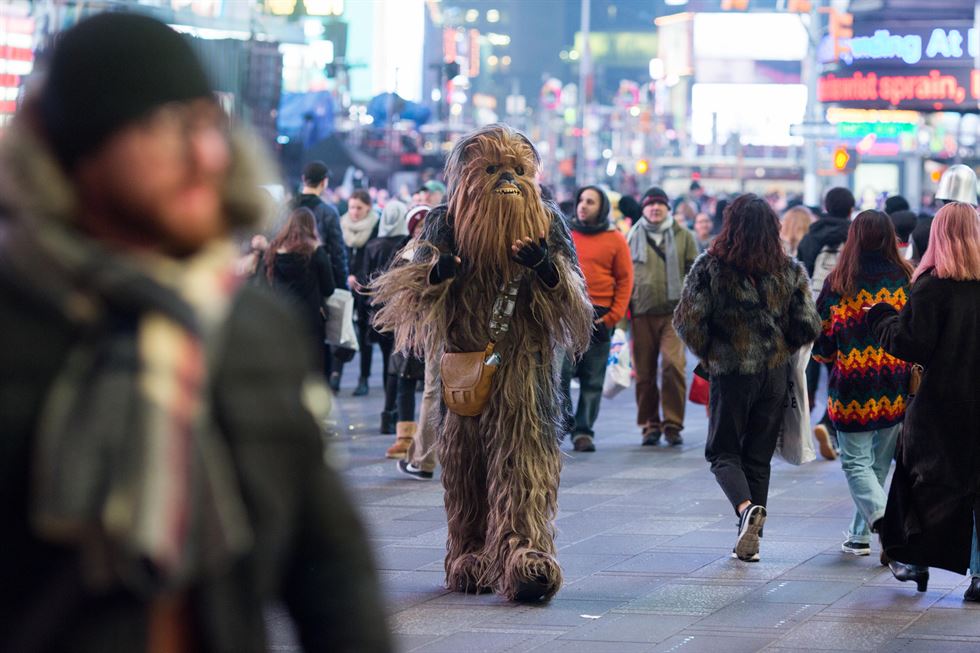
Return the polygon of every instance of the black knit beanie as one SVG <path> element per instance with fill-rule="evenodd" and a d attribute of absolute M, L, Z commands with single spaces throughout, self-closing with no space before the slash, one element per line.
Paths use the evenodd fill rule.
<path fill-rule="evenodd" d="M 652 187 L 644 193 L 640 203 L 643 208 L 648 205 L 654 203 L 660 203 L 670 207 L 670 201 L 668 196 L 665 191 L 658 187 Z"/>
<path fill-rule="evenodd" d="M 97 150 L 114 132 L 164 104 L 212 96 L 212 91 L 201 64 L 184 38 L 166 25 L 150 17 L 126 13 L 104 13 L 85 20 L 62 34 L 53 50 L 39 102 L 42 125 L 51 147 L 64 168 L 70 171 L 81 157 Z"/>

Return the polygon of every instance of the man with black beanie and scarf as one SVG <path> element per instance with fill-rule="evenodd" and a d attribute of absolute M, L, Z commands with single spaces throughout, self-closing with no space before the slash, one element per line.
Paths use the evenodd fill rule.
<path fill-rule="evenodd" d="M 161 22 L 135 14 L 103 12 L 62 33 L 47 60 L 46 76 L 22 108 L 0 146 L 0 429 L 0 512 L 5 550 L 0 566 L 0 651 L 232 651 L 249 653 L 267 650 L 265 608 L 274 602 L 286 606 L 305 651 L 391 651 L 367 537 L 336 471 L 326 466 L 320 427 L 331 397 L 313 368 L 313 354 L 291 309 L 235 275 L 231 230 L 256 224 L 264 206 L 250 142 L 232 130 L 188 41 Z"/>
<path fill-rule="evenodd" d="M 610 334 L 627 310 L 633 282 L 633 267 L 625 238 L 610 222 L 610 202 L 603 190 L 595 186 L 586 186 L 578 190 L 574 217 L 570 221 L 571 232 L 580 266 L 585 277 L 586 285 L 594 310 L 594 328 L 590 346 L 580 360 L 576 361 L 567 355 L 563 363 L 561 380 L 565 413 L 570 426 L 574 451 L 595 452 L 593 428 L 598 414 L 603 384 L 610 348 Z M 580 379 L 580 391 L 577 408 L 573 417 L 570 390 L 570 383 L 573 376 Z"/>
<path fill-rule="evenodd" d="M 637 422 L 642 430 L 642 446 L 657 446 L 662 434 L 670 446 L 681 446 L 686 402 L 686 362 L 685 349 L 672 324 L 673 311 L 678 304 L 686 275 L 698 254 L 694 237 L 685 227 L 676 223 L 670 215 L 670 203 L 667 195 L 660 187 L 652 187 L 646 191 L 641 200 L 642 217 L 634 225 L 627 236 L 635 276 L 631 302 L 634 367 L 636 374 Z M 658 361 L 662 369 L 662 384 L 658 386 L 657 379 Z"/>

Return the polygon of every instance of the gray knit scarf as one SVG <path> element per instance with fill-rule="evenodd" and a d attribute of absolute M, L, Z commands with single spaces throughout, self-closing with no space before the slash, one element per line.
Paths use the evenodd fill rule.
<path fill-rule="evenodd" d="M 674 221 L 670 215 L 661 224 L 655 225 L 641 217 L 628 233 L 627 238 L 633 261 L 642 265 L 646 264 L 650 247 L 647 242 L 648 237 L 652 239 L 657 235 L 663 236 L 661 248 L 665 256 L 665 260 L 667 283 L 667 298 L 671 301 L 679 301 L 682 287 L 679 260 L 676 248 L 673 231 Z"/>

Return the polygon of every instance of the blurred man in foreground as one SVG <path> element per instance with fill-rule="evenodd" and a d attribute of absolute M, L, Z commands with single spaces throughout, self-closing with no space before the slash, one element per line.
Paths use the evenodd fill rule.
<path fill-rule="evenodd" d="M 41 90 L 24 108 L 0 149 L 0 386 L 0 513 L 6 551 L 0 566 L 0 651 L 266 651 L 263 608 L 275 600 L 286 604 L 306 651 L 390 651 L 365 534 L 334 472 L 326 467 L 314 407 L 326 408 L 330 396 L 313 379 L 312 355 L 291 312 L 257 289 L 238 286 L 228 231 L 253 222 L 260 205 L 248 158 L 232 137 L 198 62 L 182 37 L 156 20 L 127 14 L 100 14 L 61 35 Z"/>

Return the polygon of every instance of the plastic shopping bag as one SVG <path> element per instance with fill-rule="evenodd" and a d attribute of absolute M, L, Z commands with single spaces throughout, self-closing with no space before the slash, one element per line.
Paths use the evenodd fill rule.
<path fill-rule="evenodd" d="M 629 342 L 625 331 L 617 328 L 612 336 L 609 356 L 604 380 L 602 393 L 604 398 L 613 398 L 624 390 L 629 388 L 632 382 L 631 378 L 632 374 Z"/>
<path fill-rule="evenodd" d="M 323 303 L 326 312 L 325 333 L 325 342 L 332 346 L 357 351 L 359 347 L 353 321 L 354 298 L 349 290 L 338 289 Z"/>
<path fill-rule="evenodd" d="M 806 345 L 791 356 L 788 367 L 787 397 L 784 406 L 783 424 L 776 448 L 776 454 L 790 464 L 800 465 L 816 460 L 816 455 L 811 435 L 810 420 L 810 411 L 805 374 L 805 370 L 810 359 L 812 345 Z"/>

